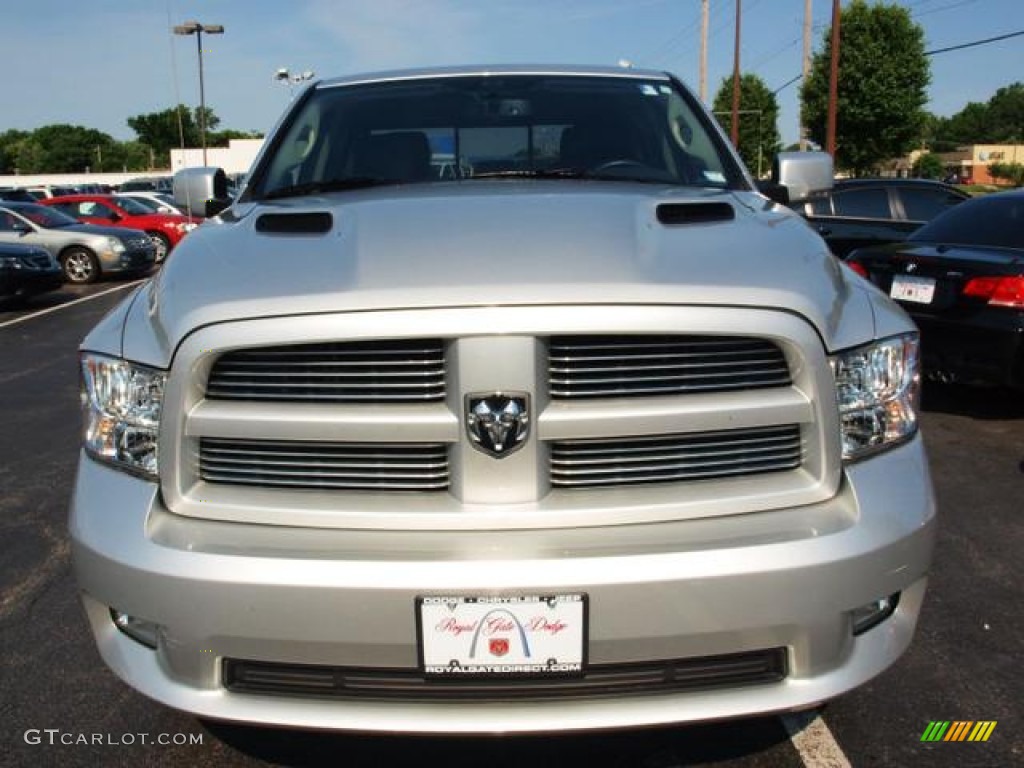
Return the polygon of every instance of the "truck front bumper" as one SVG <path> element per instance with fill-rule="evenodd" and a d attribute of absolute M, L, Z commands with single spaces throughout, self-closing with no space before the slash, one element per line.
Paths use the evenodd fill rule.
<path fill-rule="evenodd" d="M 856 687 L 892 665 L 910 643 L 924 595 L 935 530 L 935 508 L 923 445 L 921 438 L 845 469 L 839 493 L 827 502 L 770 512 L 640 525 L 517 531 L 350 531 L 228 523 L 175 516 L 163 507 L 157 485 L 81 458 L 71 512 L 74 567 L 94 636 L 104 660 L 124 681 L 158 702 L 204 717 L 284 726 L 365 731 L 461 733 L 548 731 L 622 727 L 740 717 L 809 707 Z M 399 673 L 415 680 L 420 666 L 415 604 L 419 596 L 552 594 L 583 593 L 588 598 L 587 657 L 594 669 L 664 662 L 667 668 L 692 660 L 775 652 L 785 657 L 781 676 L 772 681 L 746 682 L 712 677 L 693 686 L 612 687 L 598 695 L 578 695 L 557 683 L 509 695 L 507 686 L 476 694 L 422 680 L 386 695 L 379 689 L 314 690 L 294 683 L 296 669 L 329 678 L 336 670 Z M 238 664 L 290 671 L 262 692 L 233 690 L 224 669 Z M 854 611 L 890 595 L 900 595 L 895 612 L 875 627 L 854 635 Z M 155 626 L 155 649 L 141 644 L 115 627 L 111 610 Z"/>

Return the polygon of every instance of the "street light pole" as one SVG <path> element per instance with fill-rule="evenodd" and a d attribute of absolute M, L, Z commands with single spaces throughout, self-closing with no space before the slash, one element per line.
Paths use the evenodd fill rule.
<path fill-rule="evenodd" d="M 199 118 L 203 165 L 207 166 L 206 125 L 202 43 L 202 34 L 224 34 L 224 27 L 220 25 L 204 25 L 194 21 L 189 21 L 184 24 L 173 27 L 174 35 L 196 35 L 198 60 L 200 105 Z"/>

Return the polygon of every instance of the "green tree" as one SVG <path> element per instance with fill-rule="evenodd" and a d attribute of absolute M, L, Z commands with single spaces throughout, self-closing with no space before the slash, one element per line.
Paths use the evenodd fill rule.
<path fill-rule="evenodd" d="M 975 102 L 970 102 L 958 113 L 942 121 L 937 133 L 937 138 L 944 143 L 953 147 L 967 144 L 982 143 L 989 143 L 990 134 L 988 123 L 989 117 L 987 104 Z"/>
<path fill-rule="evenodd" d="M 934 179 L 942 178 L 945 174 L 945 166 L 942 160 L 937 155 L 930 152 L 926 152 L 919 157 L 914 164 L 913 169 L 914 175 L 919 178 Z"/>
<path fill-rule="evenodd" d="M 110 171 L 139 171 L 150 170 L 157 166 L 155 154 L 148 145 L 134 141 L 119 142 L 110 148 L 109 152 L 104 154 L 103 169 Z M 160 162 L 159 166 L 164 166 L 166 162 Z"/>
<path fill-rule="evenodd" d="M 930 77 L 922 29 L 912 22 L 908 9 L 892 4 L 869 5 L 863 0 L 853 0 L 842 12 L 836 139 L 836 165 L 859 175 L 868 172 L 884 160 L 903 155 L 919 141 L 925 117 L 926 90 Z M 825 145 L 831 50 L 831 29 L 823 35 L 823 50 L 813 58 L 810 74 L 801 90 L 803 115 L 813 141 Z"/>
<path fill-rule="evenodd" d="M 138 115 L 127 118 L 127 124 L 137 135 L 140 142 L 151 147 L 159 163 L 167 162 L 171 148 L 201 146 L 201 138 L 199 124 L 199 108 L 191 110 L 183 104 L 158 112 Z M 220 120 L 208 106 L 205 110 L 207 137 L 220 125 Z"/>
<path fill-rule="evenodd" d="M 1017 163 L 991 163 L 988 169 L 990 174 L 993 178 L 1005 180 L 1017 187 L 1024 186 L 1024 165 Z"/>
<path fill-rule="evenodd" d="M 230 129 L 207 134 L 207 144 L 211 147 L 228 147 L 231 139 L 256 139 L 263 138 L 263 134 L 257 131 L 241 131 Z"/>
<path fill-rule="evenodd" d="M 25 174 L 38 173 L 47 171 L 46 162 L 46 153 L 43 145 L 30 134 L 12 145 L 12 154 L 13 170 L 16 169 L 20 173 Z"/>
<path fill-rule="evenodd" d="M 740 80 L 739 153 L 750 171 L 759 176 L 770 167 L 773 157 L 782 145 L 777 126 L 779 109 L 775 95 L 759 76 L 752 74 L 742 74 Z M 727 134 L 730 134 L 733 85 L 732 76 L 724 78 L 714 98 L 713 107 L 715 115 Z"/>
<path fill-rule="evenodd" d="M 987 103 L 970 102 L 959 112 L 941 122 L 936 136 L 942 143 L 953 147 L 972 144 L 1024 143 L 1024 83 L 1017 82 L 998 89 Z"/>
<path fill-rule="evenodd" d="M 16 130 L 9 130 L 0 134 L 0 173 L 5 174 L 13 174 L 18 167 L 16 162 L 19 143 L 28 138 L 30 134 L 24 131 Z"/>
<path fill-rule="evenodd" d="M 55 124 L 36 129 L 32 134 L 32 139 L 43 148 L 42 163 L 42 171 L 55 173 L 70 172 L 82 172 L 88 169 L 94 171 L 102 170 L 102 159 L 104 150 L 108 151 L 115 143 L 112 137 L 98 130 L 75 125 Z"/>
<path fill-rule="evenodd" d="M 988 101 L 988 108 L 992 143 L 1019 143 L 1024 141 L 1024 83 L 1016 82 L 1009 86 L 999 88 L 993 97 Z"/>

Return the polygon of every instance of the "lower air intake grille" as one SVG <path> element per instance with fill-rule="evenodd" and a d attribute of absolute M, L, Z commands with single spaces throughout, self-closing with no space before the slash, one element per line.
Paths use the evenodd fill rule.
<path fill-rule="evenodd" d="M 671 395 L 700 392 L 724 392 L 790 385 L 791 380 L 786 360 L 781 349 L 769 340 L 740 337 L 638 335 L 634 336 L 567 336 L 551 338 L 549 344 L 549 384 L 552 397 L 556 399 Z"/>
<path fill-rule="evenodd" d="M 456 680 L 427 678 L 417 670 L 295 665 L 227 659 L 223 667 L 223 683 L 231 692 L 343 698 L 364 700 L 399 699 L 410 701 L 548 699 L 654 694 L 721 687 L 735 687 L 779 682 L 787 676 L 786 651 L 780 647 L 756 652 L 643 663 L 591 665 L 581 677 L 505 679 L 460 678 Z"/>
<path fill-rule="evenodd" d="M 551 483 L 557 487 L 586 488 L 601 486 L 678 482 L 789 470 L 799 467 L 802 459 L 801 435 L 798 424 L 681 435 L 553 442 L 551 446 Z"/>
<path fill-rule="evenodd" d="M 448 450 L 444 444 L 344 443 L 318 443 L 202 438 L 200 442 L 200 477 L 207 482 L 241 485 L 314 489 L 400 491 L 442 491 L 449 486 Z"/>

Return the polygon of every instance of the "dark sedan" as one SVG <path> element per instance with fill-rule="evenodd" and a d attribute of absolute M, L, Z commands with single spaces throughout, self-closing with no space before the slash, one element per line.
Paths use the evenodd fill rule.
<path fill-rule="evenodd" d="M 935 181 L 919 179 L 874 178 L 838 180 L 828 194 L 792 203 L 792 207 L 804 216 L 826 241 L 834 255 L 843 258 L 857 248 L 904 240 L 909 234 L 951 207 L 971 197 L 955 187 Z"/>
<path fill-rule="evenodd" d="M 1024 189 L 971 199 L 942 214 L 912 234 L 904 243 L 858 250 L 847 260 L 848 265 L 898 301 L 910 314 L 921 330 L 924 371 L 933 377 L 951 380 L 975 381 L 1024 389 Z"/>
<path fill-rule="evenodd" d="M 58 289 L 63 285 L 62 268 L 49 252 L 39 247 L 14 244 L 0 243 L 0 300 L 25 298 L 32 295 Z"/>

